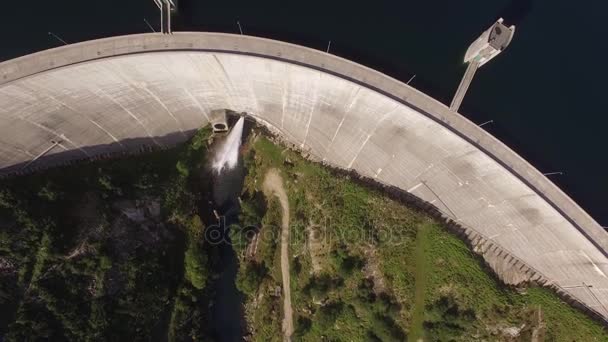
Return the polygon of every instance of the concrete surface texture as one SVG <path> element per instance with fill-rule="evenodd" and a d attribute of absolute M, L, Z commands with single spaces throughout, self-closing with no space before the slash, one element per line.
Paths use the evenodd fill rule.
<path fill-rule="evenodd" d="M 474 60 L 469 62 L 466 70 L 454 96 L 450 105 L 450 110 L 454 111 L 458 111 L 461 105 L 463 100 L 476 72 L 480 65 L 478 61 Z"/>
<path fill-rule="evenodd" d="M 207 122 L 210 111 L 223 108 L 247 112 L 314 157 L 337 167 L 355 170 L 380 182 L 398 187 L 432 203 L 455 221 L 467 228 L 467 234 L 484 243 L 486 253 L 507 254 L 535 272 L 534 278 L 541 277 L 604 317 L 608 317 L 608 234 L 564 193 L 518 155 L 474 124 L 430 97 L 388 76 L 346 60 L 311 49 L 261 38 L 213 33 L 178 33 L 173 35 L 151 34 L 118 37 L 76 44 L 26 56 L 0 64 L 0 169 L 4 174 L 108 153 L 133 150 L 145 145 L 170 145 L 184 140 L 196 129 Z"/>

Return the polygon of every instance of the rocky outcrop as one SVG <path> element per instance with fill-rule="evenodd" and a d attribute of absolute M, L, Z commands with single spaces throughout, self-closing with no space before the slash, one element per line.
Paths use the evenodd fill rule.
<path fill-rule="evenodd" d="M 536 282 L 543 277 L 518 259 L 512 256 L 496 244 L 469 230 L 469 234 L 468 238 L 473 248 L 473 251 L 482 256 L 489 267 L 493 269 L 496 274 L 505 284 L 510 285 L 518 286 L 532 281 Z"/>
<path fill-rule="evenodd" d="M 113 204 L 113 207 L 118 210 L 130 220 L 137 223 L 141 223 L 147 220 L 157 221 L 160 216 L 160 204 L 159 200 L 155 199 L 144 198 L 144 199 L 132 201 L 130 200 L 122 200 Z"/>
<path fill-rule="evenodd" d="M 16 272 L 16 267 L 14 263 L 10 260 L 9 259 L 0 257 L 0 274 L 11 274 L 15 272 Z"/>

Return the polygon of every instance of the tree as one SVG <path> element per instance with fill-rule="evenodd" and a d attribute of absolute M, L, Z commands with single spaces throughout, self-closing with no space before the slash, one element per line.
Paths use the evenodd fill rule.
<path fill-rule="evenodd" d="M 185 162 L 181 160 L 179 160 L 176 165 L 176 169 L 177 169 L 180 176 L 180 177 L 187 178 L 188 178 L 189 174 L 189 169 Z"/>
<path fill-rule="evenodd" d="M 244 267 L 245 270 L 243 272 L 239 272 L 237 276 L 237 286 L 240 291 L 249 296 L 253 295 L 258 289 L 262 281 L 268 272 L 268 269 L 262 264 L 254 262 L 248 262 Z"/>
<path fill-rule="evenodd" d="M 296 320 L 296 322 L 295 326 L 296 326 L 294 333 L 295 337 L 301 338 L 302 337 L 308 333 L 311 329 L 312 325 L 312 321 L 308 318 L 304 316 L 298 316 Z"/>
<path fill-rule="evenodd" d="M 56 186 L 51 182 L 47 182 L 47 184 L 38 192 L 38 196 L 41 198 L 51 202 L 56 200 L 59 198 L 59 194 L 57 190 L 56 191 Z"/>
<path fill-rule="evenodd" d="M 185 254 L 185 277 L 195 288 L 200 289 L 204 289 L 207 279 L 208 275 L 208 271 L 206 266 L 207 262 L 206 256 L 196 242 L 191 242 Z"/>

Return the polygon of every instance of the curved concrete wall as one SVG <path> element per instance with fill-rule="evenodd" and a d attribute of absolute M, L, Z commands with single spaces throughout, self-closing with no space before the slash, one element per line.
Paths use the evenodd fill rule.
<path fill-rule="evenodd" d="M 478 127 L 437 101 L 398 81 L 372 70 L 340 58 L 307 48 L 259 38 L 211 33 L 181 33 L 173 35 L 149 34 L 119 37 L 76 44 L 26 56 L 0 64 L 0 172 L 7 173 L 113 152 L 129 151 L 144 145 L 167 145 L 182 141 L 207 120 L 210 110 L 225 108 L 249 113 L 316 158 L 403 189 L 435 205 L 446 215 L 521 261 L 565 292 L 604 317 L 608 317 L 608 257 L 608 235 L 597 223 L 551 182 L 511 150 Z M 30 161 L 43 153 L 43 158 Z"/>

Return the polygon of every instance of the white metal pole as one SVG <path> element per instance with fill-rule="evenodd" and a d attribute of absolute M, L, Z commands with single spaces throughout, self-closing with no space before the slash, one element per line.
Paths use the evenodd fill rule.
<path fill-rule="evenodd" d="M 555 172 L 543 173 L 544 176 L 557 175 L 562 175 L 565 173 L 561 172 L 557 171 L 559 172 Z"/>
<path fill-rule="evenodd" d="M 65 45 L 68 45 L 68 43 L 62 39 L 60 37 L 49 31 L 48 34 L 61 42 Z"/>
<path fill-rule="evenodd" d="M 167 26 L 168 26 L 167 30 L 168 34 L 172 34 L 171 19 L 171 5 L 169 1 L 167 0 L 166 0 L 167 14 L 167 22 L 168 20 Z"/>
<path fill-rule="evenodd" d="M 151 30 L 151 31 L 156 32 L 156 31 L 146 19 L 146 18 L 143 19 L 144 21 Z"/>

